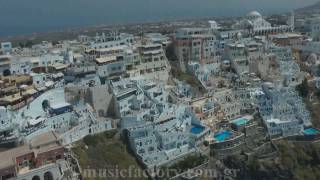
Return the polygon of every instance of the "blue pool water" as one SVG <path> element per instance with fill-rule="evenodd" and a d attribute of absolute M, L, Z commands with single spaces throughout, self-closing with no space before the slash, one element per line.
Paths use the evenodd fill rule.
<path fill-rule="evenodd" d="M 199 134 L 204 131 L 205 128 L 202 126 L 197 125 L 193 125 L 193 126 L 190 130 L 191 133 L 194 134 Z"/>
<path fill-rule="evenodd" d="M 218 141 L 223 141 L 227 139 L 231 136 L 232 136 L 232 132 L 225 130 L 227 131 L 223 131 L 218 133 L 214 135 L 214 139 Z"/>
<path fill-rule="evenodd" d="M 305 135 L 312 135 L 319 134 L 320 132 L 318 129 L 312 128 L 307 128 L 309 129 L 305 129 L 304 132 Z"/>
<path fill-rule="evenodd" d="M 239 118 L 237 119 L 232 121 L 232 123 L 238 126 L 240 126 L 245 125 L 248 121 L 248 119 L 244 118 Z"/>

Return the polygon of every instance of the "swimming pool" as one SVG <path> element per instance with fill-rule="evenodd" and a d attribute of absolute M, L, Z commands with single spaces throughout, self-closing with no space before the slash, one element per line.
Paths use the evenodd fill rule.
<path fill-rule="evenodd" d="M 218 141 L 223 141 L 227 139 L 232 136 L 232 132 L 231 132 L 227 130 L 226 131 L 222 131 L 214 135 L 214 139 Z"/>
<path fill-rule="evenodd" d="M 245 125 L 248 121 L 248 119 L 246 118 L 239 118 L 234 120 L 233 119 L 232 123 L 238 126 L 240 126 Z"/>
<path fill-rule="evenodd" d="M 197 125 L 192 125 L 194 126 L 190 129 L 190 133 L 195 134 L 199 134 L 204 131 L 205 127 Z"/>
<path fill-rule="evenodd" d="M 304 134 L 307 135 L 311 135 L 320 134 L 320 131 L 318 129 L 312 128 L 307 128 L 309 129 L 304 129 Z"/>

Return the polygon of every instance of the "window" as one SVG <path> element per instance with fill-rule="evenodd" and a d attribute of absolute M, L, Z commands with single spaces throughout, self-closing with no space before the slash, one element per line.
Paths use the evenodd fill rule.
<path fill-rule="evenodd" d="M 53 180 L 54 178 L 53 179 L 53 174 L 52 173 L 48 171 L 48 173 L 47 171 L 44 175 L 44 180 Z"/>
<path fill-rule="evenodd" d="M 33 177 L 32 180 L 40 180 L 40 177 L 36 175 L 36 176 Z"/>

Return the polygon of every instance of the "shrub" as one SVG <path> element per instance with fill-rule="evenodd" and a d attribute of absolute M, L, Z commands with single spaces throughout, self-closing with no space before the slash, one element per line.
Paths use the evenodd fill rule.
<path fill-rule="evenodd" d="M 98 140 L 95 136 L 91 135 L 87 135 L 87 136 L 83 138 L 84 143 L 89 146 L 96 146 L 98 144 Z"/>

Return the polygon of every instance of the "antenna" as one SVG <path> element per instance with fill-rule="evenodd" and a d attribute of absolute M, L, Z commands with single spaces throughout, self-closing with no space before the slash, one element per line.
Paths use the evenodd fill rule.
<path fill-rule="evenodd" d="M 292 33 L 294 31 L 295 21 L 295 17 L 294 10 L 292 10 L 291 13 L 289 21 L 289 25 L 291 29 Z"/>

